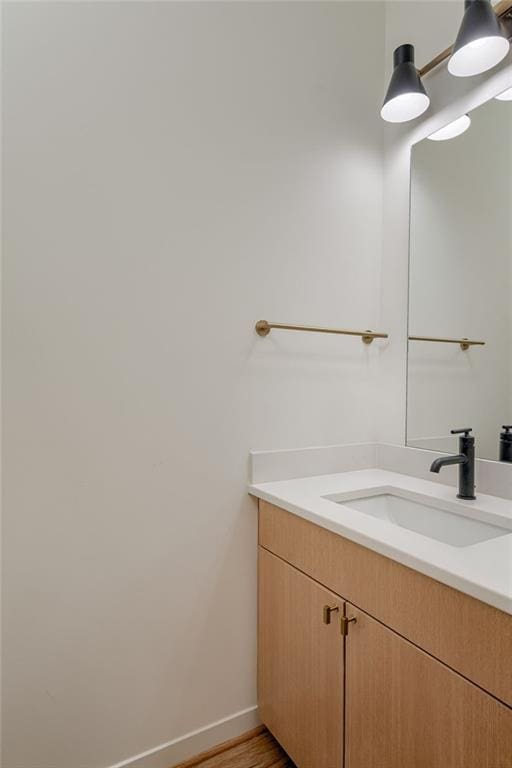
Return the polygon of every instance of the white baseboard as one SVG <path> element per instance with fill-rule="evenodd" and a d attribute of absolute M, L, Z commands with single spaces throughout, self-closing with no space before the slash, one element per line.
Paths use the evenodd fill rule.
<path fill-rule="evenodd" d="M 235 738 L 256 727 L 261 723 L 258 716 L 257 707 L 253 706 L 201 728 L 108 767 L 112 768 L 169 768 L 180 762 L 191 758 L 225 741 Z"/>

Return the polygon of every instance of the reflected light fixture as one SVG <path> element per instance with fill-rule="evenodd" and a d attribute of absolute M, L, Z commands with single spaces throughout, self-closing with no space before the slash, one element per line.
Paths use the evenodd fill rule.
<path fill-rule="evenodd" d="M 394 68 L 381 111 L 381 116 L 386 122 L 397 123 L 406 122 L 420 116 L 429 106 L 430 100 L 422 83 L 414 63 L 414 46 L 410 44 L 404 44 L 395 49 L 393 57 Z"/>
<path fill-rule="evenodd" d="M 442 141 L 450 139 L 460 135 L 468 129 L 471 123 L 471 118 L 467 115 L 463 115 L 427 137 L 429 140 L 436 141 Z"/>
<path fill-rule="evenodd" d="M 512 87 L 495 96 L 495 99 L 502 101 L 511 101 L 512 99 Z"/>
<path fill-rule="evenodd" d="M 476 75 L 485 72 L 498 64 L 508 53 L 510 44 L 491 4 L 490 0 L 465 0 L 465 11 L 453 49 L 452 55 L 448 63 L 448 69 L 451 74 L 458 77 L 464 77 Z"/>

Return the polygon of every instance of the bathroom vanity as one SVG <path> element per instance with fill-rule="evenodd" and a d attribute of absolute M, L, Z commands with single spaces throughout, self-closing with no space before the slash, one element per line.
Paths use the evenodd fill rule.
<path fill-rule="evenodd" d="M 250 488 L 259 499 L 259 581 L 258 694 L 261 719 L 300 768 L 512 768 L 512 503 L 485 495 L 473 506 L 456 501 L 452 488 L 381 470 L 368 470 L 257 485 Z"/>
<path fill-rule="evenodd" d="M 463 116 L 467 131 L 450 143 L 435 135 L 416 143 L 411 150 L 409 289 L 405 446 L 367 444 L 253 454 L 260 470 L 249 491 L 259 499 L 259 611 L 258 690 L 260 717 L 299 768 L 512 768 L 512 446 L 510 258 L 511 251 L 510 202 L 512 112 L 510 102 L 496 98 Z M 262 324 L 257 332 L 267 336 L 271 327 L 336 332 L 332 329 Z M 492 203 L 482 205 L 481 189 Z M 460 466 L 457 484 L 452 464 Z"/>

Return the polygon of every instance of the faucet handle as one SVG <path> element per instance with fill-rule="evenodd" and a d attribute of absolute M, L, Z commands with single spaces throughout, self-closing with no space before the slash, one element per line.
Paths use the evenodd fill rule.
<path fill-rule="evenodd" d="M 502 425 L 502 427 L 508 434 L 512 429 L 512 425 Z"/>
<path fill-rule="evenodd" d="M 465 437 L 469 437 L 469 433 L 472 432 L 472 428 L 463 428 L 459 429 L 454 429 L 450 430 L 451 434 L 464 434 Z"/>

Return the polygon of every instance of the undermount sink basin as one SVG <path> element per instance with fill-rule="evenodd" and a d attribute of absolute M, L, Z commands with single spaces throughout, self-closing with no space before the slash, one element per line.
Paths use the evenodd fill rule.
<path fill-rule="evenodd" d="M 434 503 L 424 504 L 388 491 L 353 498 L 336 499 L 336 503 L 409 530 L 435 540 L 457 547 L 468 546 L 501 536 L 511 534 L 512 530 L 484 522 L 436 507 Z"/>

